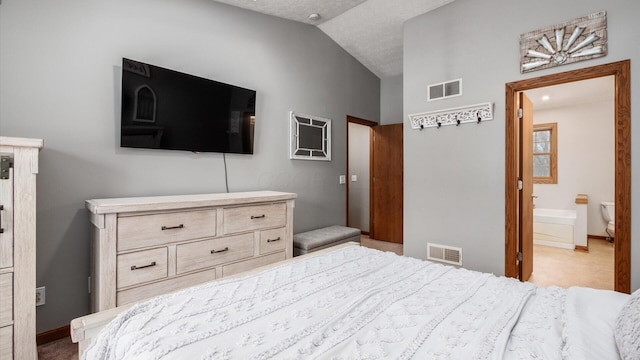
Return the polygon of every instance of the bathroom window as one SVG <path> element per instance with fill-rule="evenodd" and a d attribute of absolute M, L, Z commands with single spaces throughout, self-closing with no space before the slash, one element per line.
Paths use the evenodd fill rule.
<path fill-rule="evenodd" d="M 557 123 L 548 123 L 546 124 L 535 124 L 533 131 L 533 182 L 536 184 L 557 184 Z"/>

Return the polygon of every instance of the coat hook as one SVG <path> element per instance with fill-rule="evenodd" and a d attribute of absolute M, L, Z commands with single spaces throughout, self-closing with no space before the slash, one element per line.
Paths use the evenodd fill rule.
<path fill-rule="evenodd" d="M 436 123 L 437 125 L 438 130 L 441 126 L 441 122 L 437 121 Z"/>
<path fill-rule="evenodd" d="M 477 123 L 479 124 L 482 120 L 481 116 L 480 115 L 478 111 L 476 115 L 477 117 Z"/>
<path fill-rule="evenodd" d="M 422 131 L 424 128 L 424 124 L 420 124 L 420 129 L 418 130 Z"/>
<path fill-rule="evenodd" d="M 461 122 L 461 121 L 457 115 L 456 117 L 456 126 L 459 126 Z"/>

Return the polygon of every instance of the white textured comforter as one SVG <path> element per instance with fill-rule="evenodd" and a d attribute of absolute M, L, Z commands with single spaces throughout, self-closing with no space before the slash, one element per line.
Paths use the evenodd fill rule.
<path fill-rule="evenodd" d="M 83 355 L 84 359 L 414 359 L 555 359 L 567 358 L 566 339 L 562 337 L 566 291 L 558 288 L 543 289 L 511 279 L 451 267 L 356 246 L 352 246 L 284 265 L 247 277 L 213 282 L 138 304 L 112 321 Z"/>

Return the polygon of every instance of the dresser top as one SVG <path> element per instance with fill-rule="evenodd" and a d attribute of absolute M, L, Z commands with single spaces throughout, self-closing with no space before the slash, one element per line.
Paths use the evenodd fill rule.
<path fill-rule="evenodd" d="M 92 213 L 99 214 L 131 212 L 180 209 L 229 205 L 239 205 L 251 203 L 278 201 L 293 199 L 297 198 L 297 194 L 293 193 L 270 191 L 254 191 L 252 192 L 218 193 L 208 194 L 179 195 L 169 196 L 138 197 L 120 198 L 94 199 L 86 201 L 86 207 Z"/>
<path fill-rule="evenodd" d="M 40 149 L 43 147 L 43 140 L 41 139 L 20 138 L 16 137 L 4 137 L 0 136 L 0 146 L 24 147 L 32 147 Z"/>

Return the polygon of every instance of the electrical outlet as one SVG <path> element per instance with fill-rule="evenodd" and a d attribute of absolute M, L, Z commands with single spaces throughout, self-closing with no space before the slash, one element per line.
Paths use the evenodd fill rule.
<path fill-rule="evenodd" d="M 45 304 L 45 295 L 46 297 L 45 287 L 38 287 L 40 288 L 36 288 L 36 306 L 46 305 Z"/>

